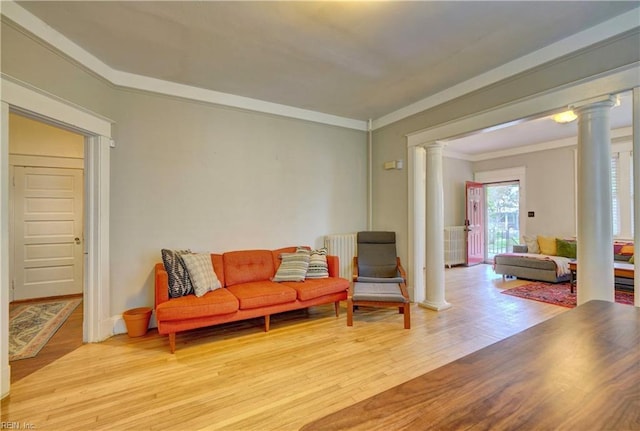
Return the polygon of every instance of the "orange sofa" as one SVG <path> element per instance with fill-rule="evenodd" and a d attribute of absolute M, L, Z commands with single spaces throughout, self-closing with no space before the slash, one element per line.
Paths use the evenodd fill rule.
<path fill-rule="evenodd" d="M 336 316 L 339 316 L 339 301 L 346 300 L 349 283 L 346 279 L 338 277 L 339 261 L 337 256 L 327 256 L 329 278 L 307 279 L 301 282 L 271 282 L 280 264 L 280 253 L 294 253 L 297 247 L 289 247 L 276 250 L 255 250 L 233 251 L 222 254 L 211 254 L 213 267 L 222 287 L 199 297 L 191 295 L 175 298 L 169 298 L 168 275 L 162 263 L 155 264 L 155 308 L 159 334 L 168 334 L 171 353 L 175 353 L 176 333 L 182 331 L 234 321 L 264 316 L 266 333 L 269 329 L 270 315 L 281 312 L 334 302 Z"/>

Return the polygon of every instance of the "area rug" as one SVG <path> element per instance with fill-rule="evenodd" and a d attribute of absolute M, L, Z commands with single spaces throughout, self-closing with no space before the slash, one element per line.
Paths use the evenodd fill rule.
<path fill-rule="evenodd" d="M 35 357 L 81 302 L 81 298 L 68 299 L 34 303 L 28 303 L 18 306 L 10 312 L 9 321 L 9 361 L 12 361 Z"/>
<path fill-rule="evenodd" d="M 570 283 L 559 283 L 555 284 L 540 282 L 534 282 L 525 285 L 509 289 L 503 290 L 502 293 L 519 297 L 571 308 L 575 307 L 577 302 L 576 297 L 576 290 L 571 294 Z M 634 292 L 629 292 L 615 290 L 615 302 L 630 305 L 634 305 Z"/>

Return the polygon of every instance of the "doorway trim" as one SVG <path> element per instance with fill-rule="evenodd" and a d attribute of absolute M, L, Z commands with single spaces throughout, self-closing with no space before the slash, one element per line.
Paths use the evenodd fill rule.
<path fill-rule="evenodd" d="M 501 124 L 517 120 L 539 117 L 568 106 L 573 103 L 605 95 L 618 93 L 640 86 L 640 77 L 638 73 L 639 62 L 635 62 L 622 67 L 568 84 L 461 118 L 407 134 L 407 149 L 410 160 L 418 156 L 417 148 L 436 142 L 444 142 L 455 137 L 477 132 Z M 420 193 L 421 187 L 416 187 L 416 183 L 426 176 L 424 171 L 425 167 L 418 163 L 408 163 L 408 230 L 409 234 L 408 249 L 408 261 L 412 263 L 412 269 L 418 273 L 425 264 L 414 258 L 421 255 L 414 250 L 426 250 L 426 240 L 425 235 L 410 235 L 421 231 L 425 228 L 421 224 L 429 221 L 432 216 L 428 213 L 423 219 L 421 215 L 426 203 L 426 196 Z M 420 297 L 427 287 L 420 284 L 421 277 L 414 277 L 414 285 L 410 286 L 416 297 Z"/>
<path fill-rule="evenodd" d="M 1 83 L 1 105 L 0 172 L 0 294 L 0 399 L 9 394 L 10 384 L 10 369 L 8 361 L 9 250 L 8 238 L 9 226 L 9 175 L 8 171 L 9 111 L 16 111 L 31 117 L 75 131 L 85 136 L 85 217 L 86 237 L 84 253 L 85 264 L 84 281 L 84 309 L 83 342 L 100 342 L 112 335 L 113 327 L 110 317 L 109 250 L 109 221 L 110 149 L 113 143 L 111 136 L 112 121 L 13 78 L 3 73 Z"/>

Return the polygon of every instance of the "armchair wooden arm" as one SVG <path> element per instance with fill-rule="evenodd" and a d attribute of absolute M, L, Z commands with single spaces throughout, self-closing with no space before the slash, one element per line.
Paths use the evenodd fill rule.
<path fill-rule="evenodd" d="M 355 282 L 357 280 L 358 276 L 358 259 L 356 255 L 353 259 L 352 278 L 352 280 Z"/>

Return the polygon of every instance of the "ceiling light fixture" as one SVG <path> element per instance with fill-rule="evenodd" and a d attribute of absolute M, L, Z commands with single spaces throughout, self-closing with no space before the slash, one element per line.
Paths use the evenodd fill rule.
<path fill-rule="evenodd" d="M 569 123 L 577 119 L 577 115 L 572 111 L 570 110 L 553 115 L 552 118 L 556 123 L 563 124 Z"/>

